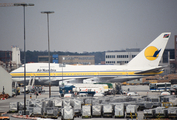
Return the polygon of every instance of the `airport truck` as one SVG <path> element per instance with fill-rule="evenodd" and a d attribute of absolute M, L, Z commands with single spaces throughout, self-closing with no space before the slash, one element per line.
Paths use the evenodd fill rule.
<path fill-rule="evenodd" d="M 66 85 L 64 86 L 59 86 L 59 92 L 62 98 L 63 96 L 64 98 L 64 94 L 73 93 L 74 93 L 73 88 L 75 88 L 75 86 L 71 85 Z"/>
<path fill-rule="evenodd" d="M 104 93 L 104 95 L 107 91 L 108 93 L 108 85 L 106 84 L 71 84 L 75 86 L 75 88 L 73 88 L 73 91 L 78 92 L 83 91 L 90 92 L 88 91 L 92 92 L 99 93 Z"/>
<path fill-rule="evenodd" d="M 68 84 L 64 86 L 59 86 L 59 91 L 62 97 L 63 96 L 65 95 L 63 94 L 72 93 L 78 94 L 81 93 L 85 93 L 93 96 L 95 93 L 101 93 L 106 94 L 108 91 L 108 85 L 106 84 L 81 84 L 77 83 L 79 84 Z"/>
<path fill-rule="evenodd" d="M 106 84 L 108 86 L 108 90 L 104 93 L 107 95 L 114 94 L 121 94 L 121 90 L 122 92 L 121 88 L 121 84 L 117 83 L 93 83 L 96 84 L 102 84 L 102 85 Z"/>

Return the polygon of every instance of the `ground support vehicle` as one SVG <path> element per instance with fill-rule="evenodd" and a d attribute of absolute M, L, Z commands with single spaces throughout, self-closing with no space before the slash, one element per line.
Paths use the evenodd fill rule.
<path fill-rule="evenodd" d="M 75 86 L 71 85 L 66 85 L 64 86 L 59 86 L 59 92 L 62 98 L 63 97 L 64 97 L 65 94 L 72 93 L 73 95 L 74 91 L 73 93 L 73 88 L 75 88 Z"/>
<path fill-rule="evenodd" d="M 96 92 L 94 91 L 81 91 L 76 93 L 79 95 L 87 94 L 85 95 L 89 96 L 94 96 Z"/>
<path fill-rule="evenodd" d="M 10 119 L 6 114 L 0 113 L 0 120 L 10 120 Z"/>
<path fill-rule="evenodd" d="M 171 85 L 171 83 L 167 82 L 165 83 L 150 83 L 149 86 L 150 91 L 170 91 Z"/>

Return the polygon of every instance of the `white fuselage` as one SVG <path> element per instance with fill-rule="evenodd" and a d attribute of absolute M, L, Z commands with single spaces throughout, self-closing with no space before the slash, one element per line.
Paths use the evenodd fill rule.
<path fill-rule="evenodd" d="M 59 80 L 80 79 L 96 78 L 100 78 L 102 80 L 108 80 L 116 82 L 120 82 L 127 81 L 127 80 L 139 78 L 147 76 L 147 74 L 139 74 L 137 75 L 134 73 L 140 71 L 140 68 L 134 69 L 128 68 L 127 65 L 67 65 L 64 67 L 59 67 L 59 64 L 51 63 L 50 66 L 50 80 L 53 81 Z M 31 75 L 31 77 L 34 77 L 34 75 L 36 79 L 41 81 L 44 80 L 49 80 L 49 69 L 48 63 L 30 63 L 26 64 L 26 79 L 29 80 Z M 11 72 L 12 78 L 15 81 L 20 81 L 24 80 L 24 68 L 23 66 Z"/>

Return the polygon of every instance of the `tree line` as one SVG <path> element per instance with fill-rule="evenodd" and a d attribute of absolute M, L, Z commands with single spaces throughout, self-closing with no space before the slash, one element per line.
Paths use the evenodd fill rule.
<path fill-rule="evenodd" d="M 105 61 L 105 52 L 86 52 L 82 53 L 72 52 L 68 52 L 56 51 L 52 52 L 51 50 L 50 55 L 52 56 L 54 54 L 58 54 L 58 56 L 63 55 L 94 55 L 95 57 L 95 64 L 98 64 L 102 62 L 100 61 Z M 32 51 L 28 50 L 27 52 L 26 50 L 26 63 L 34 62 L 38 62 L 38 56 L 48 56 L 48 51 Z M 20 53 L 22 65 L 24 62 L 24 51 L 22 51 Z"/>

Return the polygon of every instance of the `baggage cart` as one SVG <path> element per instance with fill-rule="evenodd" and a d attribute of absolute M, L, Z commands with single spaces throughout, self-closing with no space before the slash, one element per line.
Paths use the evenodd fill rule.
<path fill-rule="evenodd" d="M 166 108 L 164 107 L 159 107 L 155 108 L 155 117 L 158 118 L 163 118 L 167 117 L 167 113 L 168 115 L 167 111 L 168 112 Z"/>
<path fill-rule="evenodd" d="M 168 118 L 174 118 L 172 119 L 177 118 L 177 107 L 169 107 L 168 110 Z"/>
<path fill-rule="evenodd" d="M 155 109 L 147 109 L 143 110 L 144 115 L 144 119 L 149 118 L 154 118 L 155 116 Z"/>
<path fill-rule="evenodd" d="M 104 104 L 103 107 L 103 117 L 113 117 L 113 106 L 110 104 Z"/>
<path fill-rule="evenodd" d="M 120 118 L 120 117 L 124 118 L 125 114 L 124 109 L 124 103 L 118 103 L 120 104 L 116 104 L 114 107 L 114 114 L 115 118 Z"/>
<path fill-rule="evenodd" d="M 74 112 L 72 107 L 70 106 L 65 106 L 61 111 L 62 115 L 61 116 L 61 120 L 74 120 Z"/>
<path fill-rule="evenodd" d="M 73 104 L 74 112 L 74 116 L 77 117 L 81 116 L 81 101 L 77 100 L 73 100 Z"/>
<path fill-rule="evenodd" d="M 92 117 L 101 117 L 102 115 L 102 106 L 100 105 L 92 105 Z"/>
<path fill-rule="evenodd" d="M 91 105 L 83 105 L 82 108 L 82 118 L 91 118 L 92 117 L 91 114 Z"/>
<path fill-rule="evenodd" d="M 127 105 L 126 108 L 126 117 L 129 118 L 136 118 L 137 116 L 137 106 L 135 105 Z"/>

